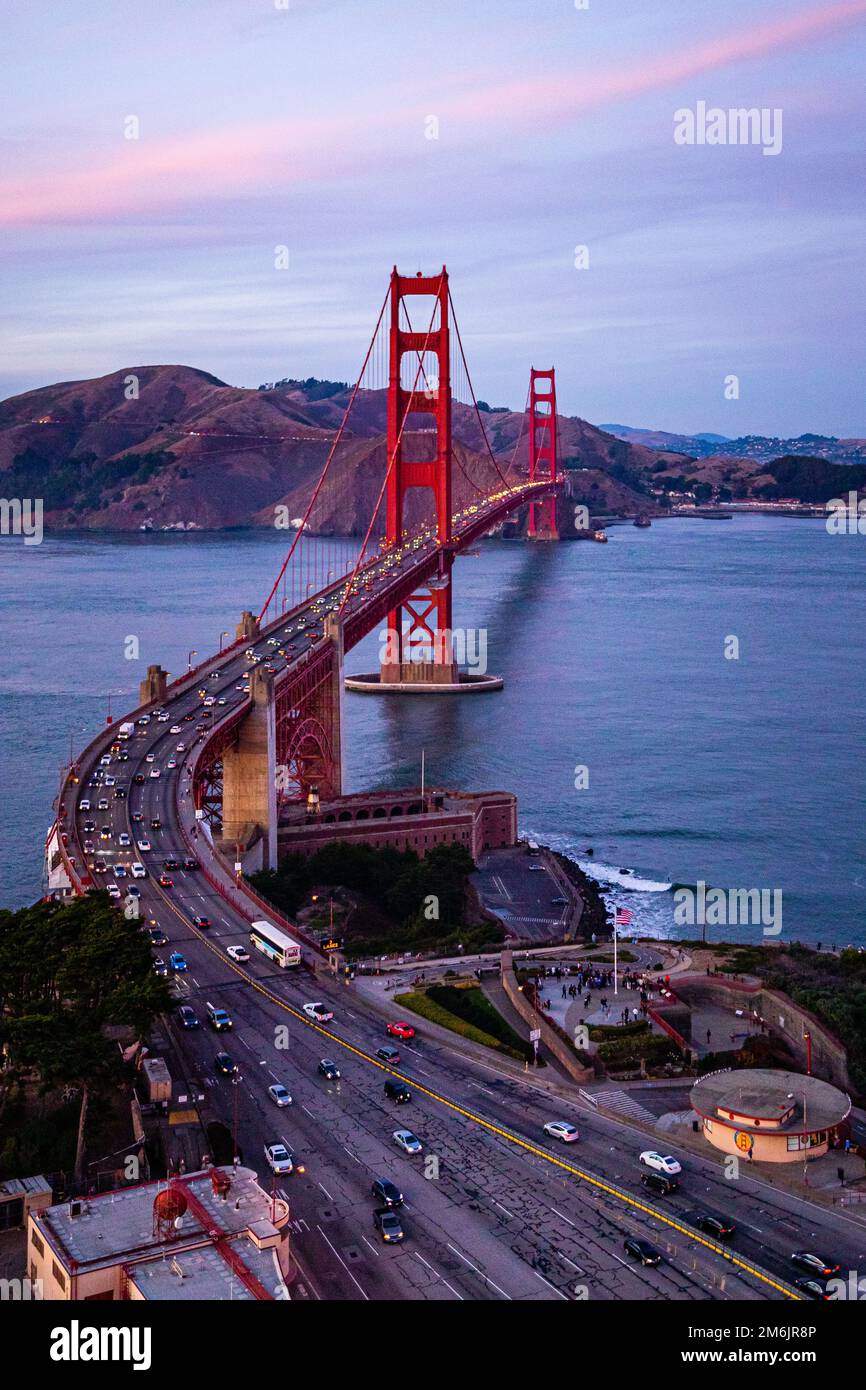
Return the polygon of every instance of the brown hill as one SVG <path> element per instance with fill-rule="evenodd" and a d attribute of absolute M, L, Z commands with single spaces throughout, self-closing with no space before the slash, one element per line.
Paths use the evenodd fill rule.
<path fill-rule="evenodd" d="M 256 390 L 231 387 L 210 374 L 180 365 L 133 367 L 97 379 L 55 384 L 0 402 L 0 487 L 6 496 L 43 497 L 48 527 L 108 529 L 162 528 L 216 529 L 274 524 L 274 507 L 285 506 L 291 518 L 303 513 L 349 396 L 343 389 L 319 398 L 309 383 Z M 381 488 L 385 467 L 385 392 L 360 392 L 347 432 L 311 522 L 323 534 L 353 534 L 365 529 Z M 559 417 L 560 457 L 566 468 L 595 470 L 599 509 L 635 511 L 646 506 L 640 476 L 663 461 L 674 468 L 685 460 L 620 441 L 577 418 Z M 455 506 L 464 506 L 497 481 L 474 410 L 459 403 L 454 406 L 455 465 L 453 479 Z M 528 445 L 525 416 L 521 412 L 493 411 L 482 416 L 500 467 L 510 483 L 526 474 Z M 411 498 L 409 525 L 426 514 L 421 500 Z M 411 435 L 412 448 L 429 448 L 430 435 Z"/>

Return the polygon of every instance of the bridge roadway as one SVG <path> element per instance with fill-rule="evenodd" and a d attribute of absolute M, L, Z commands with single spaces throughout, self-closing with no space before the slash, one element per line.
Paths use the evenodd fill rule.
<path fill-rule="evenodd" d="M 422 1035 L 400 1046 L 402 1074 L 414 1092 L 411 1105 L 395 1107 L 382 1093 L 388 1070 L 373 1054 L 386 1040 L 384 1020 L 348 986 L 310 976 L 308 969 L 282 972 L 253 949 L 248 964 L 235 964 L 225 953 L 230 944 L 248 944 L 248 923 L 260 910 L 233 890 L 195 822 L 188 762 L 201 702 L 197 689 L 209 689 L 216 714 L 228 719 L 245 699 L 241 679 L 248 662 L 237 647 L 170 692 L 165 723 L 153 716 L 126 745 L 128 759 L 95 771 L 112 732 L 93 742 L 80 764 L 81 784 L 65 790 L 77 803 L 69 842 L 80 864 L 102 857 L 110 869 L 94 881 L 119 882 L 110 870 L 140 858 L 149 874 L 139 882 L 143 922 L 158 922 L 170 939 L 161 956 L 180 949 L 189 964 L 176 987 L 203 1020 L 200 1031 L 169 1025 L 189 1081 L 199 1080 L 207 1096 L 205 1115 L 233 1124 L 233 1084 L 214 1073 L 214 1053 L 227 1049 L 239 1065 L 238 1122 L 243 1154 L 271 1187 L 263 1144 L 282 1139 L 295 1150 L 306 1172 L 277 1180 L 291 1201 L 294 1252 L 311 1295 L 336 1300 L 452 1299 L 693 1299 L 790 1297 L 791 1250 L 811 1247 L 849 1269 L 866 1270 L 864 1225 L 746 1177 L 727 1183 L 716 1161 L 685 1157 L 682 1188 L 672 1199 L 652 1199 L 640 1185 L 636 1155 L 659 1141 L 638 1127 L 594 1114 L 577 1100 L 553 1099 L 524 1081 Z M 381 1245 L 372 1226 L 371 1180 L 377 1175 L 391 1177 L 405 1191 L 407 1240 L 396 1248 Z M 684 1214 L 694 1205 L 734 1216 L 738 1233 L 727 1252 L 689 1228 Z M 657 1269 L 628 1263 L 621 1242 L 630 1233 L 651 1239 L 667 1256 Z M 551 1118 L 571 1118 L 581 1130 L 581 1142 L 567 1147 L 544 1138 L 541 1126 Z M 208 871 L 173 871 L 171 888 L 156 882 L 164 860 L 193 854 L 209 863 Z M 204 1023 L 207 999 L 227 1009 L 235 1022 L 232 1034 L 213 1035 Z M 392 1142 L 393 1129 L 411 1127 L 424 1145 L 424 1154 L 409 1159 Z M 302 1012 L 302 1003 L 322 998 L 335 1010 L 332 1025 L 314 1026 Z M 295 1100 L 290 1110 L 277 1110 L 266 1095 L 273 1081 L 284 1082 Z M 343 1076 L 330 1083 L 316 1069 L 323 1056 L 336 1060 Z M 108 811 L 81 812 L 78 801 L 107 799 Z M 127 790 L 123 800 L 103 785 L 110 774 Z M 264 656 L 276 624 L 251 645 Z M 195 914 L 211 919 L 207 932 L 191 925 Z M 134 842 L 128 850 L 117 843 L 124 831 Z M 84 838 L 93 839 L 94 853 L 82 851 Z M 380 576 L 390 589 L 393 573 Z"/>

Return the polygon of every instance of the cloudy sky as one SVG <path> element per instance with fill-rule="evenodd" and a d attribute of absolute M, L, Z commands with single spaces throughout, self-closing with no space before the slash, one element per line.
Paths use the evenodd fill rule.
<path fill-rule="evenodd" d="M 866 435 L 864 265 L 866 0 L 588 0 L 377 0 L 78 0 L 66 6 L 4 0 L 5 109 L 0 156 L 4 281 L 0 394 L 151 362 L 185 362 L 244 386 L 292 374 L 354 379 L 394 262 L 405 272 L 447 266 L 476 388 L 490 403 L 522 405 L 530 366 L 556 365 L 561 408 L 589 419 L 688 432 Z M 674 141 L 675 111 L 711 107 L 782 110 L 782 150 L 773 157 L 756 145 L 680 145 Z M 739 377 L 739 400 L 725 399 L 725 377 Z M 275 246 L 288 246 L 288 269 L 275 268 Z M 584 246 L 590 264 L 577 269 L 575 248 Z"/>

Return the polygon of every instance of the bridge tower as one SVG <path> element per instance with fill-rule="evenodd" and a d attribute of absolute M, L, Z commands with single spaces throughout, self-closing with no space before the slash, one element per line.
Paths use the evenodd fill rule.
<path fill-rule="evenodd" d="M 427 488 L 433 495 L 437 539 L 445 547 L 451 539 L 451 394 L 448 274 L 444 266 L 440 275 L 401 276 L 395 266 L 390 280 L 389 382 L 387 406 L 387 455 L 389 468 L 386 499 L 386 546 L 398 545 L 403 534 L 405 497 L 410 488 Z M 452 648 L 452 622 L 451 553 L 441 552 L 439 574 L 387 615 L 387 648 L 380 667 L 381 685 L 455 684 L 459 679 Z M 432 415 L 435 435 L 434 457 L 423 460 L 411 458 L 412 448 L 403 441 L 410 415 Z M 424 297 L 427 303 L 422 309 L 423 323 L 414 322 L 407 306 L 404 315 L 411 328 L 403 326 L 402 305 L 413 297 Z M 428 305 L 435 300 L 432 317 Z"/>
<path fill-rule="evenodd" d="M 530 382 L 529 423 L 529 482 L 557 480 L 555 369 L 539 370 L 532 368 Z M 559 540 L 556 513 L 556 496 L 552 495 L 530 503 L 528 537 L 535 540 Z"/>

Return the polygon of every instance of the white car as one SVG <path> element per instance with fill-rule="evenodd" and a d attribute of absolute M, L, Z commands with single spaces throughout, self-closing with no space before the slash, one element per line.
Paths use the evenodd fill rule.
<path fill-rule="evenodd" d="M 293 1164 L 291 1155 L 285 1145 L 280 1142 L 264 1146 L 264 1155 L 272 1171 L 277 1174 L 293 1172 Z"/>
<path fill-rule="evenodd" d="M 141 853 L 145 853 L 151 851 L 151 842 L 147 839 L 143 839 L 137 842 L 137 848 Z"/>
<path fill-rule="evenodd" d="M 172 770 L 176 769 L 177 765 L 176 761 L 174 757 L 173 757 L 168 760 L 166 766 L 167 770 Z"/>
<path fill-rule="evenodd" d="M 546 1135 L 560 1140 L 565 1143 L 576 1142 L 579 1138 L 579 1131 L 573 1124 L 563 1121 L 552 1121 L 545 1124 L 543 1128 Z"/>
<path fill-rule="evenodd" d="M 100 761 L 100 766 L 105 767 L 110 766 L 111 762 L 111 756 L 107 754 L 101 756 Z"/>
<path fill-rule="evenodd" d="M 113 900 L 119 900 L 121 897 L 120 889 L 116 883 L 107 884 L 107 890 L 109 897 Z"/>
<path fill-rule="evenodd" d="M 640 1163 L 644 1166 L 667 1175 L 676 1175 L 682 1172 L 681 1164 L 672 1156 L 665 1156 L 655 1151 L 645 1151 L 640 1154 Z"/>
<path fill-rule="evenodd" d="M 334 1016 L 324 1003 L 320 1002 L 311 1002 L 303 1004 L 303 1011 L 312 1019 L 318 1022 L 323 1023 L 330 1022 Z"/>
<path fill-rule="evenodd" d="M 144 866 L 139 862 L 133 862 L 131 865 L 131 874 L 133 878 L 139 879 L 143 879 L 147 876 L 147 872 Z"/>
<path fill-rule="evenodd" d="M 209 708 L 214 705 L 214 697 L 209 696 L 204 699 L 204 707 Z"/>
<path fill-rule="evenodd" d="M 176 724 L 171 727 L 170 732 L 173 735 L 179 734 L 182 732 L 181 725 Z"/>
<path fill-rule="evenodd" d="M 148 763 L 153 763 L 155 760 L 155 755 L 152 751 L 146 754 L 145 761 Z"/>
<path fill-rule="evenodd" d="M 91 809 L 91 801 L 87 798 L 83 798 L 79 804 L 79 812 L 89 812 Z"/>
<path fill-rule="evenodd" d="M 122 847 L 129 847 L 131 843 L 129 834 L 126 832 L 121 832 L 118 837 L 118 844 Z"/>
<path fill-rule="evenodd" d="M 408 1154 L 415 1154 L 422 1151 L 422 1145 L 415 1135 L 410 1131 L 406 1129 L 401 1129 L 393 1132 L 393 1136 L 394 1141 L 402 1150 Z"/>
<path fill-rule="evenodd" d="M 168 722 L 169 716 L 166 712 L 162 712 L 157 715 L 157 722 Z"/>
<path fill-rule="evenodd" d="M 149 774 L 151 779 L 159 779 L 161 775 L 160 768 L 152 767 Z"/>
<path fill-rule="evenodd" d="M 249 961 L 250 957 L 249 952 L 243 947 L 239 945 L 233 945 L 226 948 L 227 955 L 233 960 L 237 962 L 244 962 Z"/>
<path fill-rule="evenodd" d="M 176 752 L 182 752 L 185 750 L 185 746 L 183 742 L 176 744 Z"/>
<path fill-rule="evenodd" d="M 268 1087 L 268 1094 L 272 1101 L 279 1107 L 286 1107 L 292 1105 L 292 1098 L 284 1085 L 280 1084 L 275 1084 Z"/>

